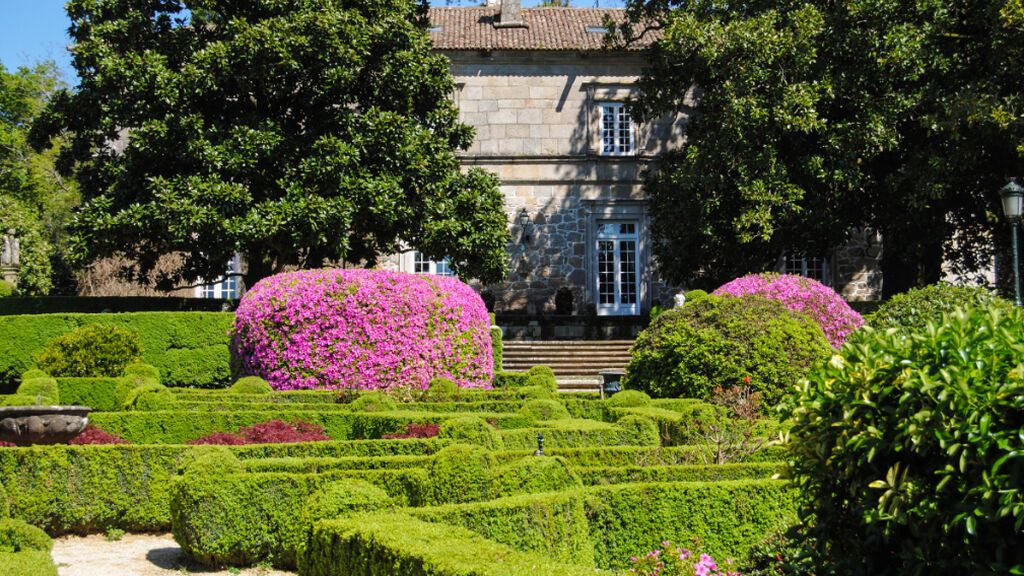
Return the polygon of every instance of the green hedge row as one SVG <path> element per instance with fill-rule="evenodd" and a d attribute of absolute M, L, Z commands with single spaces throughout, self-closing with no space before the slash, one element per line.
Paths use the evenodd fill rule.
<path fill-rule="evenodd" d="M 350 404 L 343 404 L 316 402 L 305 403 L 295 402 L 282 403 L 278 402 L 269 402 L 201 400 L 182 400 L 180 395 L 174 395 L 178 402 L 178 409 L 183 410 L 210 412 L 237 411 L 275 411 L 279 410 L 341 412 L 351 411 Z M 494 400 L 492 401 L 462 402 L 414 402 L 397 404 L 397 410 L 405 412 L 484 413 L 510 413 L 519 412 L 524 402 L 520 400 Z"/>
<path fill-rule="evenodd" d="M 111 445 L 107 446 L 56 446 L 0 449 L 0 475 L 8 495 L 12 516 L 42 528 L 51 534 L 77 533 L 82 534 L 101 532 L 108 527 L 140 532 L 165 530 L 170 527 L 168 484 L 178 471 L 183 456 L 191 447 L 179 445 Z M 430 440 L 411 440 L 327 442 L 233 446 L 229 449 L 241 459 L 282 458 L 309 455 L 325 457 L 383 457 L 402 454 L 419 455 L 433 454 L 443 445 L 440 441 Z M 339 475 L 362 473 L 356 469 Z"/>
<path fill-rule="evenodd" d="M 542 427 L 501 430 L 502 441 L 506 450 L 527 450 L 538 446 L 538 434 L 543 434 L 545 449 L 597 446 L 655 446 L 660 443 L 656 433 L 639 433 L 633 428 L 613 425 L 585 420 L 562 420 L 543 423 L 558 427 Z"/>
<path fill-rule="evenodd" d="M 644 466 L 604 467 L 574 467 L 573 470 L 584 484 L 591 485 L 661 482 L 707 482 L 729 480 L 760 479 L 770 478 L 783 472 L 785 467 L 783 463 L 747 463 L 712 465 Z"/>
<path fill-rule="evenodd" d="M 309 404 L 336 404 L 339 396 L 337 391 L 305 390 L 277 391 L 268 394 L 236 393 L 232 392 L 228 389 L 203 389 L 177 388 L 172 390 L 178 400 L 182 402 L 212 402 L 235 403 L 257 403 L 288 404 L 292 403 Z"/>
<path fill-rule="evenodd" d="M 286 421 L 305 421 L 322 426 L 326 434 L 336 440 L 363 439 L 377 439 L 387 434 L 404 432 L 408 423 L 439 423 L 459 415 L 450 413 L 406 412 L 396 411 L 390 412 L 296 411 L 285 409 L 275 411 L 245 411 L 229 412 L 143 411 L 100 413 L 90 417 L 94 424 L 133 443 L 180 444 L 217 432 L 235 432 L 241 427 L 278 419 Z M 482 413 L 480 417 L 494 421 L 499 427 L 513 428 L 531 425 L 531 419 L 520 414 L 496 413 Z"/>
<path fill-rule="evenodd" d="M 117 314 L 57 314 L 0 316 L 0 389 L 10 389 L 16 382 L 21 373 L 33 367 L 33 357 L 53 338 L 86 324 L 113 324 L 139 332 L 145 362 L 159 368 L 162 382 L 169 386 L 192 386 L 207 387 L 226 386 L 231 380 L 229 341 L 229 331 L 233 323 L 233 314 L 212 312 L 141 312 Z"/>
<path fill-rule="evenodd" d="M 43 297 L 8 297 L 0 298 L 0 315 L 33 315 L 63 313 L 115 313 L 138 312 L 218 312 L 224 310 L 226 305 L 230 310 L 237 304 L 236 300 L 150 296 L 85 297 L 81 296 L 45 296 Z"/>
<path fill-rule="evenodd" d="M 522 552 L 489 540 L 465 528 L 425 522 L 402 514 L 356 515 L 347 519 L 322 521 L 314 525 L 309 545 L 301 563 L 300 573 L 306 576 L 392 576 L 396 574 L 422 576 L 594 576 L 593 568 L 552 562 L 540 555 Z"/>
<path fill-rule="evenodd" d="M 244 469 L 248 472 L 279 472 L 302 473 L 321 473 L 336 470 L 360 470 L 422 468 L 427 466 L 431 460 L 431 456 L 422 456 L 402 455 L 400 456 L 354 457 L 331 458 L 317 457 L 266 458 L 246 460 L 242 462 Z"/>
<path fill-rule="evenodd" d="M 58 576 L 57 568 L 48 552 L 32 550 L 17 552 L 0 552 L 0 567 L 4 576 Z"/>
<path fill-rule="evenodd" d="M 492 501 L 431 507 L 408 510 L 409 514 L 422 520 L 464 527 L 492 541 L 509 546 L 519 551 L 534 552 L 557 561 L 585 566 L 594 566 L 593 546 L 589 536 L 589 528 L 582 491 L 571 490 L 551 493 L 519 495 Z"/>

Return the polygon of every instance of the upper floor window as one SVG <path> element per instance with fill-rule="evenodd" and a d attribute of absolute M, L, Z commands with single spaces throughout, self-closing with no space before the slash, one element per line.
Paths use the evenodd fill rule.
<path fill-rule="evenodd" d="M 418 274 L 430 274 L 444 276 L 453 276 L 454 274 L 450 267 L 449 262 L 447 258 L 439 261 L 435 261 L 428 259 L 422 252 L 416 251 L 413 254 L 413 271 Z"/>
<path fill-rule="evenodd" d="M 631 155 L 635 153 L 635 127 L 628 110 L 625 104 L 620 102 L 600 103 L 601 121 L 601 154 L 606 155 Z"/>
<path fill-rule="evenodd" d="M 818 281 L 824 284 L 829 284 L 828 263 L 827 259 L 820 257 L 810 257 L 800 254 L 791 254 L 787 253 L 785 258 L 784 271 L 787 274 L 792 274 L 807 277 Z"/>
<path fill-rule="evenodd" d="M 239 285 L 240 265 L 240 258 L 237 254 L 229 262 L 224 276 L 213 283 L 195 287 L 196 297 L 202 298 L 223 299 L 237 299 L 240 295 Z"/>

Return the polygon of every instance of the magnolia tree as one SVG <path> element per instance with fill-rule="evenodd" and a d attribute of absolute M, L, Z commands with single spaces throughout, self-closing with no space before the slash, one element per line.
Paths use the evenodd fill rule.
<path fill-rule="evenodd" d="M 836 348 L 841 347 L 848 335 L 864 323 L 863 318 L 846 303 L 840 295 L 824 284 L 803 276 L 771 273 L 763 273 L 743 276 L 725 284 L 714 291 L 714 295 L 744 296 L 754 294 L 782 302 L 789 309 L 807 315 L 820 325 L 831 345 Z"/>
<path fill-rule="evenodd" d="M 482 299 L 469 286 L 453 277 L 427 276 L 388 271 L 347 269 L 323 269 L 280 274 L 262 280 L 244 295 L 236 312 L 234 347 L 246 371 L 263 377 L 276 389 L 374 389 L 427 388 L 433 378 L 449 378 L 461 387 L 489 387 L 493 370 L 489 317 Z"/>

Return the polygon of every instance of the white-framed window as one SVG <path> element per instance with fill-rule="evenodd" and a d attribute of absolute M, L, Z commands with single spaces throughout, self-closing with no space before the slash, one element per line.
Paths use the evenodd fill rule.
<path fill-rule="evenodd" d="M 601 139 L 600 150 L 602 155 L 634 155 L 636 150 L 636 129 L 625 103 L 619 102 L 603 102 L 599 104 L 600 116 L 600 131 Z"/>
<path fill-rule="evenodd" d="M 828 260 L 823 257 L 808 256 L 797 253 L 786 253 L 783 271 L 787 274 L 799 275 L 816 280 L 827 285 L 830 283 Z"/>
<path fill-rule="evenodd" d="M 423 253 L 415 250 L 412 255 L 412 272 L 419 274 L 429 274 L 443 276 L 454 276 L 447 258 L 439 261 L 429 260 Z"/>
<path fill-rule="evenodd" d="M 222 299 L 238 299 L 240 296 L 239 284 L 240 270 L 240 257 L 237 253 L 230 261 L 223 277 L 212 283 L 200 285 L 195 288 L 195 295 L 199 298 Z"/>

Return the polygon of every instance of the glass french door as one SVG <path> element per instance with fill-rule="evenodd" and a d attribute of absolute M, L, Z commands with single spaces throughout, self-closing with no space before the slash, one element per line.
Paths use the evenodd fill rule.
<path fill-rule="evenodd" d="M 616 221 L 598 221 L 596 237 L 596 288 L 598 313 L 602 315 L 639 315 L 638 225 L 636 221 Z"/>

